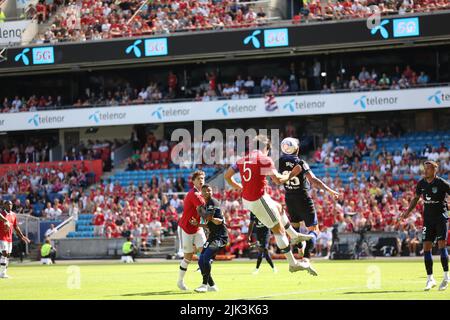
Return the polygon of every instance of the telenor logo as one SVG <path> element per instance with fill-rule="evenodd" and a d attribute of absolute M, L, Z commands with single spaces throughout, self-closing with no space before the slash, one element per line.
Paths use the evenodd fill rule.
<path fill-rule="evenodd" d="M 33 123 L 35 127 L 38 127 L 39 125 L 39 118 L 38 114 L 35 114 L 33 117 L 28 120 L 29 125 L 30 124 Z"/>
<path fill-rule="evenodd" d="M 133 50 L 135 57 L 140 58 L 142 54 L 141 50 L 139 47 L 139 46 L 142 42 L 142 40 L 136 40 L 133 44 L 128 47 L 127 47 L 125 51 L 127 55 L 131 53 Z"/>
<path fill-rule="evenodd" d="M 99 113 L 101 112 L 97 111 L 95 113 L 90 115 L 89 118 L 89 120 L 93 120 L 95 123 L 99 123 L 100 119 L 99 118 Z"/>
<path fill-rule="evenodd" d="M 161 107 L 159 107 L 159 108 L 155 110 L 152 114 L 153 117 L 156 117 L 161 120 L 162 118 L 162 112 L 163 108 Z"/>
<path fill-rule="evenodd" d="M 394 105 L 398 103 L 398 97 L 392 97 L 394 96 L 388 97 L 369 97 L 365 95 L 364 95 L 359 98 L 360 99 L 355 99 L 353 103 L 353 105 L 357 106 L 359 105 L 362 109 L 366 109 L 367 107 L 374 106 L 381 106 Z"/>
<path fill-rule="evenodd" d="M 437 91 L 432 95 L 428 97 L 428 101 L 433 101 L 433 99 L 435 103 L 439 105 L 442 103 L 441 94 L 442 96 L 442 92 L 443 91 L 439 90 Z"/>
<path fill-rule="evenodd" d="M 445 93 L 440 90 L 437 90 L 434 94 L 428 97 L 428 101 L 431 101 L 438 105 L 440 105 L 444 102 L 450 101 L 450 94 Z"/>
<path fill-rule="evenodd" d="M 282 108 L 288 110 L 292 113 L 293 113 L 298 110 L 321 109 L 325 108 L 325 101 L 323 100 L 312 100 L 314 101 L 302 100 L 304 101 L 292 99 L 290 101 L 285 104 L 284 104 Z"/>
<path fill-rule="evenodd" d="M 227 110 L 228 106 L 228 103 L 225 103 L 225 104 L 221 106 L 218 109 L 217 107 L 216 113 L 221 113 L 225 116 L 229 115 L 228 114 Z"/>
<path fill-rule="evenodd" d="M 98 110 L 89 116 L 89 120 L 91 120 L 95 122 L 96 123 L 100 123 L 101 121 L 120 120 L 125 118 L 127 113 L 123 112 L 101 112 Z"/>
<path fill-rule="evenodd" d="M 385 25 L 389 23 L 389 20 L 382 20 L 380 24 L 371 29 L 371 35 L 375 35 L 378 32 L 380 32 L 381 36 L 385 39 L 387 39 L 389 38 L 389 34 L 387 30 L 384 26 Z"/>
<path fill-rule="evenodd" d="M 29 65 L 30 63 L 30 61 L 26 54 L 30 51 L 30 48 L 26 48 L 22 50 L 22 52 L 16 55 L 14 60 L 17 62 L 20 60 L 22 60 L 22 63 L 25 65 Z"/>
<path fill-rule="evenodd" d="M 365 109 L 366 108 L 366 104 L 365 102 L 366 96 L 364 95 L 365 96 L 361 96 L 361 98 L 357 99 L 353 102 L 354 105 L 358 105 L 359 104 L 362 109 Z"/>
<path fill-rule="evenodd" d="M 292 99 L 282 107 L 284 108 L 282 109 L 289 109 L 291 113 L 295 111 L 295 101 L 296 100 Z"/>
<path fill-rule="evenodd" d="M 239 104 L 231 105 L 228 103 L 223 104 L 223 105 L 216 109 L 216 113 L 222 113 L 224 117 L 234 113 L 243 113 L 254 112 L 258 106 L 254 105 L 241 105 Z"/>
<path fill-rule="evenodd" d="M 261 30 L 255 30 L 252 34 L 246 37 L 243 42 L 245 46 L 246 45 L 247 45 L 251 42 L 254 48 L 255 48 L 259 49 L 261 45 L 259 40 L 257 37 L 260 33 L 261 35 Z"/>
<path fill-rule="evenodd" d="M 39 127 L 42 123 L 43 125 L 50 124 L 56 124 L 64 122 L 65 116 L 39 116 L 39 114 L 35 114 L 33 117 L 28 120 L 28 124 L 31 124 L 35 126 L 33 127 Z"/>

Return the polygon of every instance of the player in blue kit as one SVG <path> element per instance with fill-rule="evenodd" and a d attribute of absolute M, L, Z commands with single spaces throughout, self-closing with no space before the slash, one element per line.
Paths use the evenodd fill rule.
<path fill-rule="evenodd" d="M 423 239 L 424 261 L 427 274 L 427 281 L 424 290 L 428 291 L 437 285 L 433 275 L 433 269 L 432 250 L 433 244 L 436 240 L 440 251 L 441 261 L 444 273 L 444 277 L 439 289 L 442 291 L 447 289 L 449 280 L 448 269 L 448 253 L 447 249 L 448 223 L 448 208 L 446 198 L 450 193 L 450 183 L 437 175 L 438 165 L 435 161 L 424 161 L 424 178 L 419 181 L 416 187 L 415 197 L 412 200 L 409 207 L 406 212 L 402 214 L 400 218 L 406 219 L 415 208 L 421 196 L 424 201 L 423 224 L 423 229 L 422 233 Z"/>
<path fill-rule="evenodd" d="M 282 174 L 289 174 L 289 179 L 284 185 L 286 193 L 285 197 L 286 205 L 290 218 L 291 224 L 298 233 L 300 226 L 302 220 L 308 229 L 309 234 L 314 237 L 307 241 L 304 250 L 304 258 L 309 261 L 311 251 L 314 249 L 319 232 L 318 221 L 316 211 L 311 197 L 308 192 L 310 185 L 326 190 L 329 193 L 337 200 L 339 197 L 339 193 L 333 190 L 314 175 L 307 163 L 299 158 L 298 154 L 300 150 L 298 139 L 292 138 L 285 138 L 281 143 L 281 147 L 282 155 L 279 162 L 279 169 Z M 311 265 L 307 271 L 312 275 L 317 276 L 317 273 Z"/>
<path fill-rule="evenodd" d="M 274 273 L 277 273 L 277 270 L 272 261 L 270 253 L 268 250 L 270 241 L 271 234 L 270 229 L 266 227 L 263 223 L 260 222 L 256 216 L 252 213 L 250 213 L 250 223 L 248 229 L 248 242 L 252 244 L 252 239 L 253 229 L 256 228 L 256 245 L 258 249 L 258 254 L 256 268 L 252 274 L 258 274 L 259 270 L 263 257 L 264 257 L 271 267 Z"/>
<path fill-rule="evenodd" d="M 208 185 L 203 185 L 201 191 L 206 203 L 205 206 L 200 206 L 197 210 L 200 216 L 205 219 L 206 224 L 201 224 L 200 226 L 208 228 L 209 232 L 208 238 L 204 245 L 203 250 L 198 260 L 203 279 L 202 285 L 195 290 L 196 292 L 203 293 L 209 291 L 219 291 L 211 275 L 211 265 L 218 252 L 227 245 L 229 240 L 227 228 L 220 207 L 220 203 L 212 197 L 212 188 Z"/>

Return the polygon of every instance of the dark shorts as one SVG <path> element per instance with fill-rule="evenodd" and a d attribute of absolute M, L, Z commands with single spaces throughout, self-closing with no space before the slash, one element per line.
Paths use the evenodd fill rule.
<path fill-rule="evenodd" d="M 257 240 L 257 246 L 260 248 L 268 249 L 270 241 L 270 230 L 269 230 L 266 228 L 257 228 L 256 232 Z"/>
<path fill-rule="evenodd" d="M 448 221 L 446 220 L 442 220 L 438 221 L 428 221 L 424 223 L 424 226 L 422 232 L 422 240 L 424 241 L 428 241 L 432 242 L 440 240 L 447 240 L 448 232 Z"/>
<path fill-rule="evenodd" d="M 290 217 L 290 221 L 294 223 L 299 223 L 300 221 L 304 221 L 306 227 L 314 226 L 318 224 L 317 216 L 313 201 L 310 197 L 306 197 L 299 195 L 291 195 L 287 193 L 285 199 L 288 213 Z"/>
<path fill-rule="evenodd" d="M 218 239 L 207 239 L 203 247 L 203 250 L 209 248 L 213 250 L 218 250 L 226 246 L 228 242 L 228 239 L 222 238 Z"/>

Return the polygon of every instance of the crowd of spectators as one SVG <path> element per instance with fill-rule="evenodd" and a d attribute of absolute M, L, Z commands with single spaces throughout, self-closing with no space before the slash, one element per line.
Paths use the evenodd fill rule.
<path fill-rule="evenodd" d="M 338 138 L 334 141 L 325 139 L 321 147 L 314 151 L 312 160 L 316 163 L 322 163 L 327 167 L 337 167 L 339 171 L 356 173 L 361 172 L 369 173 L 378 178 L 392 178 L 393 176 L 404 175 L 416 176 L 421 174 L 421 163 L 425 160 L 431 160 L 439 163 L 439 174 L 444 175 L 450 173 L 450 153 L 445 142 L 441 142 L 439 147 L 433 147 L 428 142 L 422 150 L 413 150 L 409 144 L 405 143 L 401 149 L 390 152 L 386 151 L 386 147 L 378 147 L 375 139 L 394 136 L 389 126 L 384 129 L 380 128 L 375 131 L 368 132 L 362 137 L 357 135 L 351 148 L 344 147 Z M 363 157 L 370 157 L 369 160 L 363 159 Z M 352 179 L 357 179 L 355 175 Z"/>
<path fill-rule="evenodd" d="M 54 146 L 47 140 L 36 138 L 30 138 L 27 143 L 23 144 L 19 143 L 12 143 L 4 142 L 0 144 L 0 164 L 14 164 L 23 163 L 44 162 L 49 161 L 49 154 L 50 148 Z"/>
<path fill-rule="evenodd" d="M 377 139 L 402 138 L 403 132 L 399 126 L 372 129 L 362 135 L 355 135 L 354 143 L 345 146 L 338 140 L 326 139 L 307 161 L 311 164 L 322 164 L 327 168 L 337 167 L 337 174 L 332 176 L 327 172 L 321 179 L 342 196 L 336 201 L 322 190 L 311 189 L 311 195 L 315 204 L 322 236 L 317 248 L 318 256 L 324 247 L 330 249 L 329 231 L 334 227 L 340 232 L 358 232 L 362 230 L 396 232 L 398 240 L 398 252 L 402 254 L 419 254 L 420 232 L 423 222 L 421 212 L 424 204 L 419 201 L 418 208 L 406 221 L 399 220 L 399 215 L 406 210 L 415 194 L 416 176 L 423 173 L 422 161 L 426 159 L 437 161 L 439 165 L 439 175 L 450 179 L 450 155 L 445 140 L 438 148 L 427 145 L 421 150 L 413 149 L 407 144 L 391 153 L 377 146 Z M 191 186 L 191 182 L 180 174 L 156 174 L 146 182 L 122 186 L 117 181 L 105 180 L 91 190 L 87 190 L 88 182 L 86 168 L 81 166 L 65 172 L 59 164 L 49 168 L 11 170 L 0 178 L 1 194 L 13 201 L 16 212 L 33 215 L 34 205 L 38 203 L 43 204 L 42 218 L 55 219 L 87 213 L 94 213 L 93 223 L 95 236 L 114 238 L 134 236 L 144 248 L 150 245 L 159 245 L 165 236 L 176 235 L 177 222 L 183 210 L 183 197 L 178 194 L 186 191 L 186 185 Z M 220 200 L 225 219 L 230 232 L 230 243 L 226 248 L 225 253 L 241 256 L 248 253 L 249 245 L 247 238 L 249 215 L 243 207 L 238 191 L 214 189 L 214 197 Z M 168 159 L 169 146 L 167 142 L 157 140 L 154 133 L 146 134 L 146 141 L 132 143 L 136 152 L 131 159 L 129 170 L 142 169 L 147 170 L 162 168 L 152 154 L 157 152 L 160 158 Z M 284 203 L 284 192 L 276 186 L 270 186 L 267 191 L 277 202 Z M 105 145 L 99 141 L 89 141 L 85 147 L 101 150 Z M 288 135 L 296 133 L 288 122 L 285 130 Z M 339 176 L 343 172 L 351 172 L 351 176 L 345 181 Z M 23 199 L 16 195 L 27 195 Z"/>
<path fill-rule="evenodd" d="M 378 73 L 374 68 L 370 71 L 365 67 L 348 78 L 343 70 L 331 81 L 324 77 L 320 62 L 316 60 L 310 69 L 303 63 L 297 68 L 293 62 L 289 70 L 290 75 L 285 77 L 275 75 L 258 78 L 249 75 L 245 76 L 237 75 L 235 79 L 221 79 L 213 72 L 207 72 L 202 80 L 188 88 L 179 83 L 178 76 L 169 70 L 166 82 L 156 81 L 150 81 L 147 86 L 135 88 L 128 82 L 109 89 L 102 88 L 97 90 L 87 88 L 82 96 L 71 102 L 61 96 L 41 96 L 33 95 L 28 99 L 17 96 L 13 98 L 4 97 L 1 112 L 9 113 L 52 109 L 70 105 L 74 108 L 97 106 L 114 106 L 166 102 L 178 99 L 191 99 L 195 101 L 212 101 L 222 99 L 246 99 L 250 97 L 265 95 L 265 97 L 307 91 L 325 93 L 333 93 L 343 91 L 395 90 L 425 86 L 431 82 L 429 75 L 423 71 L 417 72 L 408 65 L 403 69 L 397 65 L 391 73 Z"/>
<path fill-rule="evenodd" d="M 257 10 L 245 2 L 201 0 L 157 0 L 148 2 L 135 0 L 123 1 L 116 3 L 105 0 L 90 0 L 74 1 L 66 1 L 66 6 L 55 18 L 51 27 L 36 41 L 44 43 L 53 43 L 67 41 L 82 41 L 108 39 L 120 37 L 166 34 L 183 31 L 218 30 L 230 28 L 243 28 L 267 24 L 270 20 L 262 6 Z M 293 23 L 361 18 L 368 18 L 375 12 L 385 15 L 416 13 L 448 9 L 450 6 L 448 0 L 355 0 L 333 1 L 303 0 L 300 11 L 293 19 Z M 40 0 L 38 6 L 28 8 L 28 15 L 39 17 L 39 21 L 46 21 L 51 13 L 55 13 L 55 5 L 46 4 L 44 0 Z"/>
<path fill-rule="evenodd" d="M 399 215 L 406 210 L 415 194 L 416 176 L 423 174 L 422 159 L 437 160 L 440 164 L 439 175 L 450 178 L 450 158 L 445 142 L 435 149 L 428 146 L 420 152 L 413 152 L 408 145 L 392 154 L 383 150 L 375 157 L 375 138 L 398 138 L 402 133 L 402 129 L 386 127 L 375 129 L 362 137 L 356 136 L 353 148 L 347 148 L 341 145 L 339 140 L 334 141 L 325 140 L 322 146 L 316 150 L 308 161 L 312 164 L 323 163 L 328 167 L 337 166 L 338 172 L 354 172 L 347 183 L 338 176 L 332 177 L 328 172 L 322 179 L 327 185 L 340 192 L 341 196 L 337 202 L 322 190 L 312 190 L 311 195 L 315 204 L 322 233 L 316 252 L 320 256 L 324 248 L 329 255 L 331 240 L 331 231 L 334 227 L 340 232 L 359 232 L 363 230 L 393 232 L 397 233 L 398 243 L 397 251 L 401 254 L 419 254 L 420 232 L 423 223 L 421 213 L 424 204 L 419 203 L 418 208 L 406 221 L 399 221 Z M 131 234 L 137 239 L 145 240 L 145 246 L 150 242 L 158 243 L 161 239 L 159 235 L 174 235 L 176 230 L 176 222 L 182 211 L 183 200 L 176 194 L 166 195 L 187 190 L 183 187 L 186 182 L 181 176 L 165 176 L 161 174 L 153 176 L 147 183 L 132 184 L 124 188 L 117 183 L 106 182 L 98 189 L 93 197 L 95 207 L 104 216 L 93 222 L 98 223 L 97 234 L 109 237 L 125 237 Z M 247 234 L 250 220 L 248 212 L 243 208 L 240 192 L 230 190 L 220 190 L 215 187 L 213 196 L 220 200 L 226 222 L 230 232 L 230 243 L 224 252 L 237 256 L 248 255 L 249 246 Z M 284 203 L 284 192 L 275 186 L 271 186 L 266 190 L 274 200 Z M 151 133 L 145 144 L 143 153 L 159 149 L 159 143 Z M 114 222 L 123 220 L 127 222 L 126 226 Z M 368 156 L 372 159 L 368 162 L 361 159 Z M 357 174 L 368 172 L 368 176 Z"/>
<path fill-rule="evenodd" d="M 429 12 L 437 10 L 444 10 L 450 8 L 449 2 L 446 0 L 361 0 L 326 1 L 314 0 L 303 0 L 301 9 L 298 15 L 294 16 L 293 21 L 296 23 L 304 22 L 337 20 L 361 18 L 367 18 L 377 12 L 381 15 L 395 15 L 393 14 L 404 15 L 410 13 L 414 13 Z"/>
<path fill-rule="evenodd" d="M 266 15 L 261 6 L 258 12 L 244 2 L 201 0 L 169 0 L 141 1 L 133 0 L 116 3 L 105 0 L 83 0 L 81 1 L 71 1 L 64 10 L 57 15 L 51 26 L 38 41 L 45 43 L 51 43 L 67 41 L 79 41 L 96 40 L 147 35 L 167 34 L 182 31 L 216 30 L 228 28 L 241 28 L 261 25 L 267 22 Z"/>
<path fill-rule="evenodd" d="M 1 195 L 2 199 L 9 199 L 13 202 L 15 212 L 37 216 L 46 219 L 60 219 L 74 215 L 76 216 L 87 209 L 85 189 L 89 183 L 89 173 L 84 164 L 72 166 L 71 170 L 64 170 L 62 163 L 58 163 L 51 166 L 42 167 L 38 164 L 35 168 L 17 169 L 12 169 L 8 171 L 0 177 Z"/>

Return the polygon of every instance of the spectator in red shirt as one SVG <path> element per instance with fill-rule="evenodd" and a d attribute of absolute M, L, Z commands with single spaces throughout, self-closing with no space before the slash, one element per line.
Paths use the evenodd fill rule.
<path fill-rule="evenodd" d="M 92 222 L 94 226 L 94 236 L 102 236 L 103 232 L 103 227 L 105 220 L 105 218 L 101 208 L 99 207 L 97 207 L 95 214 L 95 215 Z"/>

